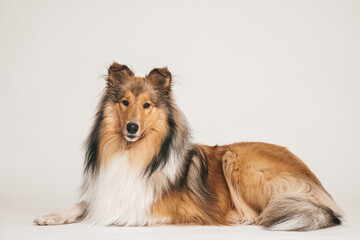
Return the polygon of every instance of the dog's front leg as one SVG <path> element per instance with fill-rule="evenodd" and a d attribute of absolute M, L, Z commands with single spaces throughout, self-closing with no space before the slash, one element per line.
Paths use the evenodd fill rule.
<path fill-rule="evenodd" d="M 83 201 L 82 201 L 73 206 L 72 208 L 53 213 L 40 216 L 35 219 L 34 222 L 35 223 L 39 225 L 53 225 L 66 224 L 78 222 L 82 219 L 86 211 L 86 208 L 87 204 Z"/>

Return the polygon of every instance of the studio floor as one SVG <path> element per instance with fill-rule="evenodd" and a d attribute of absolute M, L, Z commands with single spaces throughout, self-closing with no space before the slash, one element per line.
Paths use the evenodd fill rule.
<path fill-rule="evenodd" d="M 180 239 L 228 239 L 291 239 L 291 240 L 300 239 L 360 239 L 360 226 L 359 222 L 352 219 L 360 219 L 354 215 L 341 226 L 320 230 L 308 232 L 275 232 L 267 231 L 259 227 L 255 226 L 217 227 L 219 226 L 167 226 L 145 227 L 102 227 L 85 225 L 80 223 L 76 224 L 53 226 L 36 226 L 31 222 L 38 213 L 32 212 L 20 213 L 2 209 L 0 216 L 0 239 L 4 240 L 19 239 L 24 239 L 29 240 L 34 239 L 39 240 L 44 239 L 49 240 L 62 239 L 84 239 L 88 240 L 95 239 L 119 239 L 123 240 L 128 239 L 173 239 L 171 240 Z"/>

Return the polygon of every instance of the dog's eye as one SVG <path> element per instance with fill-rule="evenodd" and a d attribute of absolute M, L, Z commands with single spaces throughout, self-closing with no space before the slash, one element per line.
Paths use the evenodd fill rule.
<path fill-rule="evenodd" d="M 122 103 L 123 105 L 128 106 L 129 105 L 129 101 L 125 100 L 123 100 Z"/>
<path fill-rule="evenodd" d="M 142 106 L 145 108 L 149 108 L 150 106 L 150 104 L 148 103 L 146 103 Z"/>

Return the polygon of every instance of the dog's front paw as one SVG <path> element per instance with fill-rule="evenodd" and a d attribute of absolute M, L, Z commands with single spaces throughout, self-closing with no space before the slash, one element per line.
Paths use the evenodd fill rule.
<path fill-rule="evenodd" d="M 48 214 L 41 216 L 37 217 L 34 221 L 35 224 L 42 225 L 55 225 L 71 223 L 72 221 L 69 219 L 67 219 L 59 213 L 51 213 L 53 214 Z"/>
<path fill-rule="evenodd" d="M 72 208 L 63 210 L 61 211 L 37 217 L 34 221 L 35 224 L 42 225 L 55 225 L 64 224 L 75 223 L 81 221 L 85 213 L 86 209 L 86 203 L 82 201 L 74 205 Z"/>

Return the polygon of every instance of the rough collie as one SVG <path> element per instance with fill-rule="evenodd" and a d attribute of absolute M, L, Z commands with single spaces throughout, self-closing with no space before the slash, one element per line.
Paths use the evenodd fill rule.
<path fill-rule="evenodd" d="M 114 63 L 109 67 L 106 87 L 99 104 L 95 120 L 87 141 L 81 198 L 75 206 L 69 209 L 35 218 L 34 223 L 41 225 L 51 225 L 72 223 L 82 221 L 93 224 L 128 226 L 144 226 L 162 224 L 232 225 L 241 224 L 250 224 L 263 226 L 272 230 L 293 230 L 306 231 L 338 225 L 342 222 L 342 212 L 314 174 L 298 157 L 283 147 L 271 144 L 256 142 L 244 142 L 221 146 L 210 146 L 195 144 L 190 141 L 190 132 L 184 117 L 175 103 L 172 91 L 172 77 L 167 68 L 155 68 L 146 77 L 137 77 L 127 66 Z"/>

